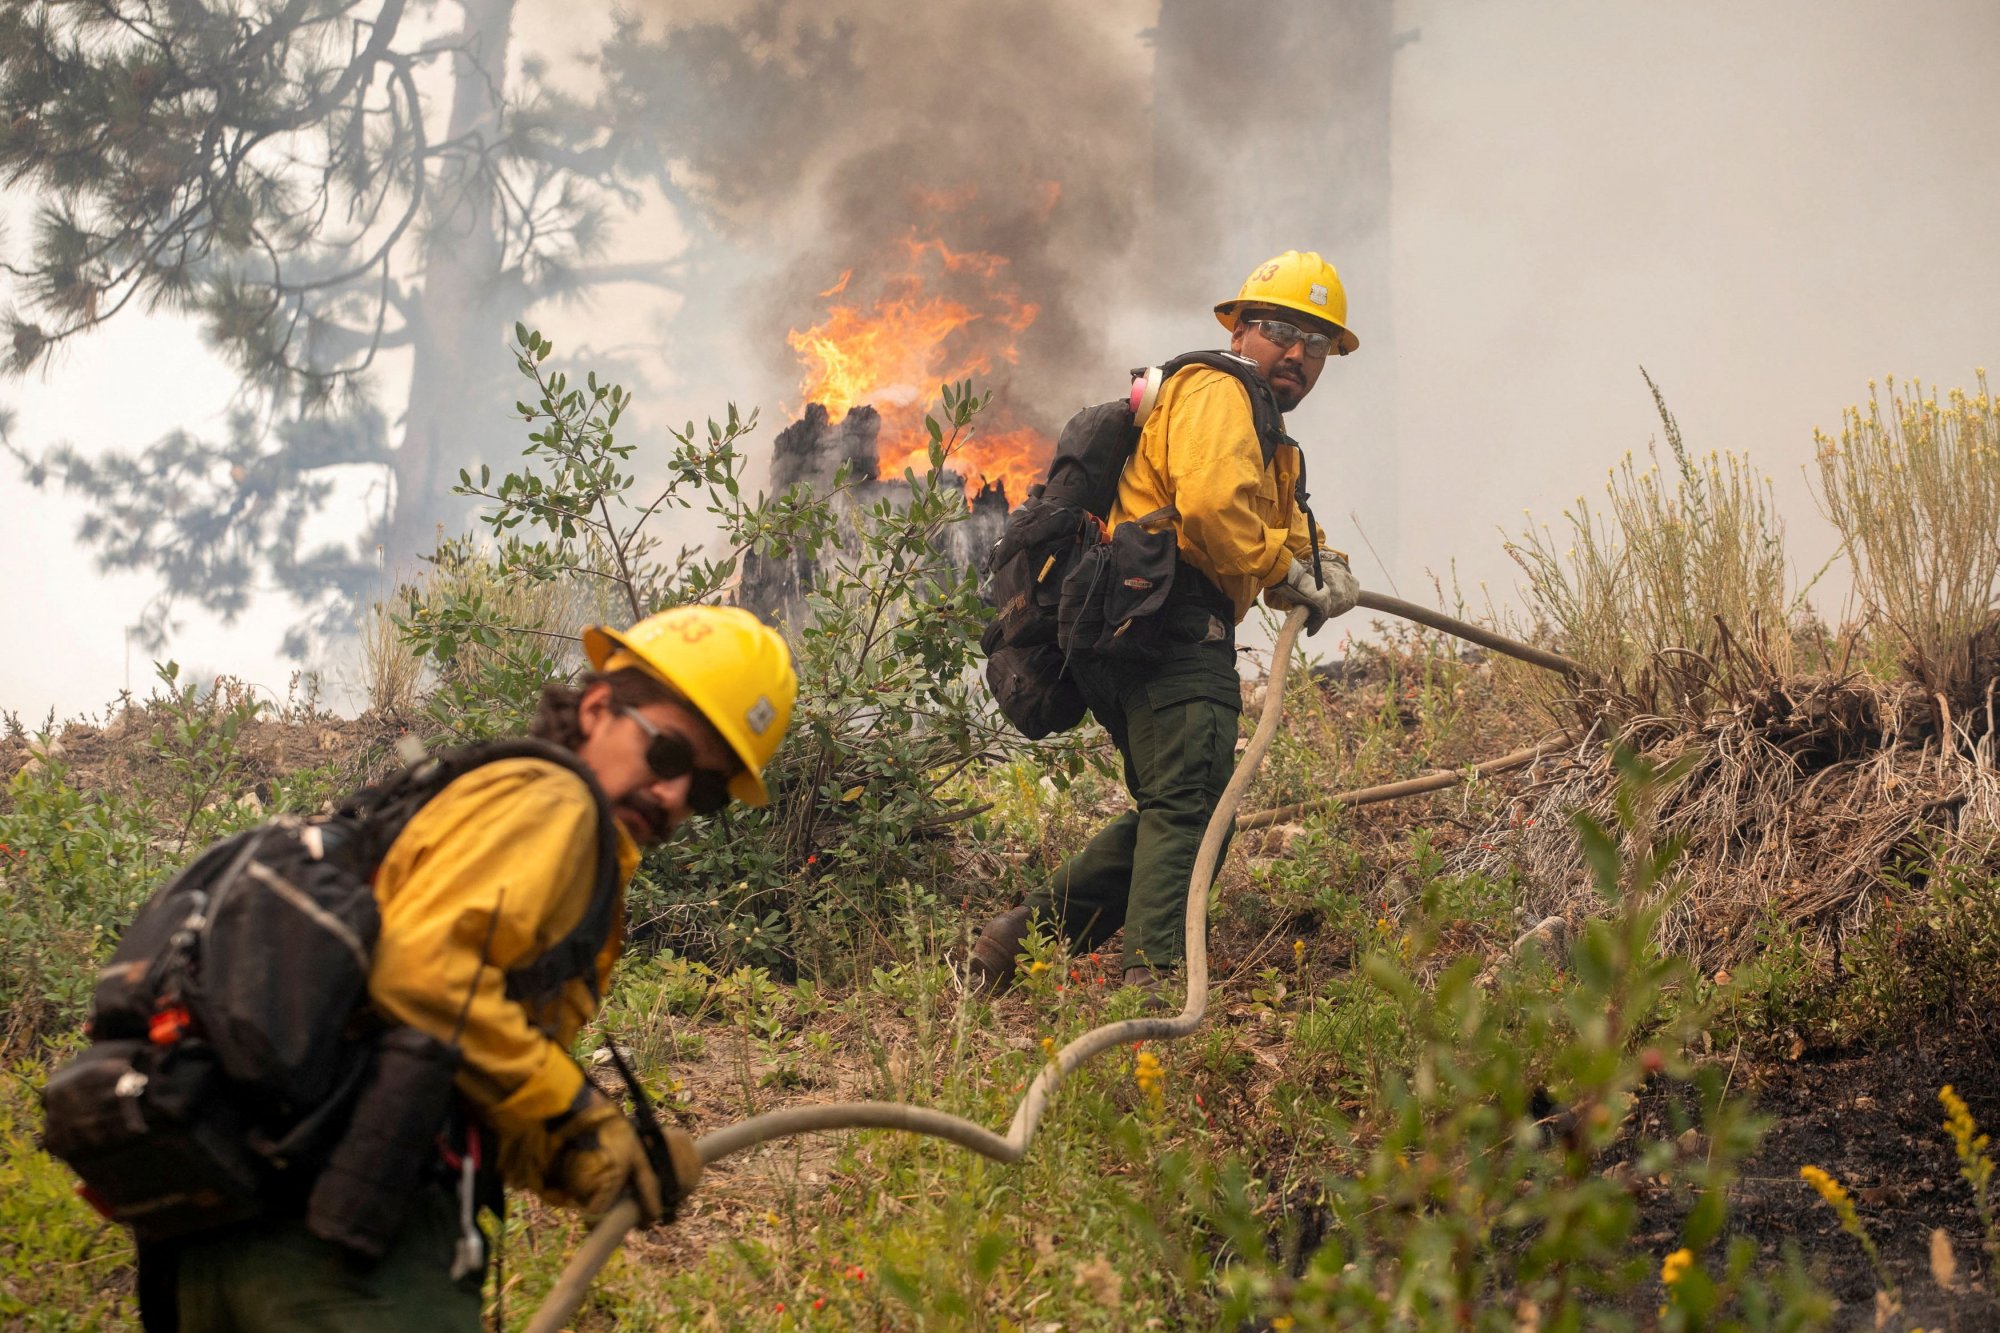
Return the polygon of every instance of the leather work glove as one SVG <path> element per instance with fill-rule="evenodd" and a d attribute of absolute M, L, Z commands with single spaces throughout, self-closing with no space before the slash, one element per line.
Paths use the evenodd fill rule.
<path fill-rule="evenodd" d="M 1275 609 L 1286 610 L 1298 606 L 1308 607 L 1307 634 L 1314 634 L 1330 619 L 1344 614 L 1356 605 L 1361 590 L 1343 553 L 1326 548 L 1320 548 L 1319 561 L 1323 583 L 1315 583 L 1313 561 L 1294 558 L 1283 581 L 1266 590 L 1265 601 Z"/>
<path fill-rule="evenodd" d="M 622 1110 L 586 1081 L 571 1109 L 550 1126 L 551 1154 L 545 1176 L 544 1195 L 553 1203 L 570 1205 L 593 1217 L 607 1212 L 628 1189 L 640 1207 L 644 1224 L 660 1220 L 668 1213 L 660 1183 L 637 1132 Z"/>

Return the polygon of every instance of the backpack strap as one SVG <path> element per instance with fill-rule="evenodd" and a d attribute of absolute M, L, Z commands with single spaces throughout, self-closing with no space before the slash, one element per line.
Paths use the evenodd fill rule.
<path fill-rule="evenodd" d="M 1197 350 L 1174 357 L 1159 366 L 1162 382 L 1190 366 L 1199 365 L 1231 375 L 1243 384 L 1250 397 L 1254 427 L 1259 440 L 1264 466 L 1270 466 L 1280 445 L 1298 443 L 1283 430 L 1282 416 L 1270 386 L 1251 361 L 1228 352 L 1209 350 Z M 1142 369 L 1133 372 L 1135 377 L 1147 373 Z"/>
<path fill-rule="evenodd" d="M 610 803 L 591 769 L 567 749 L 530 737 L 485 742 L 442 752 L 349 797 L 337 813 L 357 824 L 364 839 L 359 860 L 372 871 L 414 815 L 451 782 L 488 763 L 525 757 L 558 765 L 582 779 L 592 796 L 597 815 L 597 861 L 591 898 L 577 925 L 541 955 L 506 974 L 506 992 L 510 999 L 535 1007 L 554 997 L 569 980 L 583 979 L 595 1001 L 600 999 L 594 963 L 610 937 L 619 889 L 616 827 Z"/>
<path fill-rule="evenodd" d="M 1295 486 L 1295 500 L 1307 521 L 1315 579 L 1323 583 L 1319 562 L 1321 531 L 1309 504 L 1304 449 L 1283 430 L 1282 417 L 1270 385 L 1248 360 L 1227 352 L 1195 351 L 1171 359 L 1161 365 L 1162 381 L 1188 366 L 1198 364 L 1230 374 L 1243 383 L 1250 396 L 1254 427 L 1259 439 L 1264 465 L 1270 467 L 1280 444 L 1290 444 L 1299 449 L 1299 474 Z"/>

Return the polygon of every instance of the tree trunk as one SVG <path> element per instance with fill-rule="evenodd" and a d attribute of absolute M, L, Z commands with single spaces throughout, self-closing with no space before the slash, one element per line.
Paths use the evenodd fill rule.
<path fill-rule="evenodd" d="M 421 290 L 413 300 L 413 361 L 403 439 L 396 453 L 394 508 L 384 544 L 391 577 L 409 577 L 418 558 L 434 549 L 439 527 L 449 536 L 461 531 L 470 508 L 450 494 L 461 468 L 473 466 L 505 428 L 507 420 L 505 329 L 513 315 L 505 309 L 511 286 L 501 280 L 502 253 L 491 177 L 482 170 L 478 148 L 498 139 L 514 0 L 464 0 L 463 47 L 452 56 L 453 94 L 445 140 L 466 145 L 466 151 L 441 163 L 431 184 Z"/>

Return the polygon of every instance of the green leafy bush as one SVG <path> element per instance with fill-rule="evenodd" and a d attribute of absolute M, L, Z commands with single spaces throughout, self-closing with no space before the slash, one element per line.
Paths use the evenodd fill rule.
<path fill-rule="evenodd" d="M 1746 1035 L 1803 1040 L 1815 1044 L 1898 1042 L 1914 1031 L 1949 1030 L 1960 1026 L 1989 1035 L 2000 1007 L 2000 878 L 1991 862 L 1956 857 L 1944 846 L 1913 847 L 1884 873 L 1884 892 L 1866 924 L 1845 943 L 1838 967 L 1825 966 L 1793 932 L 1767 930 L 1754 962 L 1729 990 L 1723 1020 Z"/>
<path fill-rule="evenodd" d="M 1723 1096 L 1720 1071 L 1692 1069 L 1686 1053 L 1700 1021 L 1683 964 L 1660 956 L 1651 942 L 1678 847 L 1653 845 L 1645 834 L 1645 804 L 1662 777 L 1629 756 L 1624 761 L 1616 832 L 1580 816 L 1576 830 L 1610 915 L 1587 925 L 1559 974 L 1534 956 L 1488 981 L 1475 958 L 1462 958 L 1426 987 L 1417 972 L 1438 937 L 1430 892 L 1408 958 L 1377 952 L 1363 964 L 1367 979 L 1389 997 L 1408 1033 L 1409 1063 L 1392 1068 L 1347 1150 L 1357 1169 L 1321 1182 L 1326 1241 L 1294 1269 L 1241 1217 L 1224 1217 L 1241 1262 L 1225 1278 L 1228 1317 L 1265 1316 L 1276 1327 L 1367 1329 L 1577 1329 L 1606 1309 L 1651 1300 L 1657 1263 L 1634 1243 L 1638 1208 L 1608 1156 L 1627 1161 L 1633 1175 L 1670 1178 L 1692 1201 L 1659 1313 L 1662 1328 L 1798 1328 L 1824 1318 L 1829 1307 L 1797 1270 L 1772 1281 L 1754 1272 L 1755 1246 L 1742 1239 L 1718 1250 L 1734 1166 L 1755 1147 L 1759 1131 L 1743 1105 Z M 1639 1132 L 1632 1112 L 1644 1089 L 1681 1084 L 1698 1111 L 1657 1138 Z M 1698 1127 L 1699 1152 L 1676 1136 Z"/>
<path fill-rule="evenodd" d="M 547 369 L 551 343 L 517 325 L 516 369 L 534 386 L 534 401 L 516 404 L 531 429 L 522 467 L 497 478 L 487 466 L 461 475 L 460 492 L 486 499 L 490 545 L 446 542 L 427 586 L 406 592 L 404 641 L 433 664 L 439 680 L 428 705 L 437 732 L 454 740 L 523 729 L 542 684 L 579 668 L 576 639 L 584 617 L 630 621 L 670 606 L 725 599 L 749 554 L 808 563 L 818 571 L 792 642 L 801 686 L 790 737 L 766 774 L 774 800 L 763 810 L 735 809 L 654 854 L 631 896 L 635 928 L 687 952 L 824 971 L 843 967 L 851 932 L 907 905 L 899 885 L 931 877 L 941 853 L 928 836 L 971 812 L 952 784 L 972 764 L 1012 746 L 974 677 L 984 613 L 973 576 L 945 555 L 947 533 L 968 514 L 960 483 L 945 468 L 986 402 L 966 385 L 944 386 L 940 416 L 927 416 L 928 468 L 906 472 L 907 494 L 857 504 L 857 482 L 844 467 L 822 494 L 805 482 L 773 496 L 746 487 L 740 443 L 756 422 L 731 408 L 724 421 L 678 431 L 657 492 L 639 496 L 630 445 L 616 431 L 631 400 L 622 387 Z M 669 552 L 654 530 L 661 514 L 701 512 L 718 532 L 714 553 L 686 545 Z"/>

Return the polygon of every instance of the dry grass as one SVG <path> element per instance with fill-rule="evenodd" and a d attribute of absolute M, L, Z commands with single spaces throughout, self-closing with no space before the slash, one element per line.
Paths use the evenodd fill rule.
<path fill-rule="evenodd" d="M 1867 407 L 1847 409 L 1838 441 L 1817 432 L 1820 506 L 1840 532 L 1854 568 L 1856 586 L 1871 616 L 1893 627 L 1907 654 L 1906 665 L 1931 693 L 1944 695 L 1962 710 L 1982 703 L 1983 679 L 1991 676 L 1993 602 L 2000 587 L 2000 404 L 1993 401 L 1982 369 L 1974 396 L 1953 389 L 1941 403 L 1918 382 L 1899 389 L 1893 379 L 1886 381 L 1887 403 L 1871 381 Z"/>
<path fill-rule="evenodd" d="M 1564 514 L 1568 540 L 1532 527 L 1506 548 L 1527 574 L 1532 616 L 1554 628 L 1565 652 L 1587 670 L 1576 712 L 1584 719 L 1658 712 L 1693 719 L 1748 698 L 1801 665 L 1801 645 L 1791 625 L 1799 604 L 1790 586 L 1783 525 L 1776 512 L 1769 480 L 1754 470 L 1746 456 L 1721 452 L 1692 457 L 1656 386 L 1649 378 L 1674 466 L 1664 472 L 1655 445 L 1643 471 L 1630 453 L 1607 477 L 1605 510 L 1597 512 L 1583 496 Z"/>
<path fill-rule="evenodd" d="M 1616 782 L 1603 740 L 1611 736 L 1662 764 L 1685 758 L 1689 768 L 1653 811 L 1656 835 L 1685 843 L 1678 897 L 1661 923 L 1662 944 L 1708 967 L 1734 963 L 1754 950 L 1760 928 L 1774 922 L 1831 945 L 1864 921 L 1898 862 L 1985 861 L 2000 838 L 2000 755 L 1995 754 L 2000 645 L 1992 603 L 2000 586 L 2000 411 L 1981 372 L 1976 394 L 1926 395 L 1920 386 L 1896 387 L 1847 412 L 1839 440 L 1819 436 L 1820 504 L 1842 534 L 1869 622 L 1836 636 L 1798 612 L 1768 483 L 1735 454 L 1693 458 L 1654 389 L 1675 468 L 1638 470 L 1630 456 L 1611 474 L 1601 512 L 1581 500 L 1564 515 L 1571 532 L 1566 550 L 1545 527 L 1508 548 L 1529 574 L 1533 610 L 1587 674 L 1560 702 L 1581 726 L 1570 754 L 1547 765 L 1509 813 L 1466 845 L 1462 869 L 1518 872 L 1532 912 L 1578 919 L 1604 910 L 1579 863 L 1567 813 L 1582 809 L 1609 825 Z"/>
<path fill-rule="evenodd" d="M 414 712 L 423 675 L 423 663 L 402 639 L 397 630 L 393 607 L 381 602 L 372 603 L 363 620 L 361 635 L 364 679 L 370 709 L 383 717 L 405 717 Z"/>
<path fill-rule="evenodd" d="M 1774 918 L 1828 945 L 1866 920 L 1888 869 L 1904 858 L 1983 858 L 2000 834 L 2000 771 L 1993 730 L 1983 719 L 1954 719 L 1941 728 L 1930 695 L 1913 683 L 1886 684 L 1857 675 L 1773 683 L 1694 725 L 1683 719 L 1642 718 L 1623 737 L 1661 765 L 1686 757 L 1691 766 L 1653 811 L 1655 836 L 1684 842 L 1677 901 L 1661 923 L 1661 944 L 1708 969 L 1737 962 L 1753 950 L 1759 925 Z M 1568 812 L 1582 809 L 1609 825 L 1616 784 L 1606 747 L 1588 742 L 1549 765 L 1509 812 L 1467 845 L 1461 869 L 1518 872 L 1531 912 L 1580 920 L 1604 910 L 1580 864 Z"/>
<path fill-rule="evenodd" d="M 498 645 L 489 646 L 469 637 L 460 639 L 450 671 L 456 677 L 478 679 L 494 668 L 503 666 L 516 648 L 520 630 L 542 646 L 578 639 L 584 626 L 611 620 L 623 624 L 630 616 L 614 585 L 607 580 L 537 579 L 501 568 L 488 551 L 471 539 L 442 541 L 417 587 L 402 589 L 402 595 L 426 606 L 457 605 L 474 609 L 477 623 L 498 632 Z"/>

